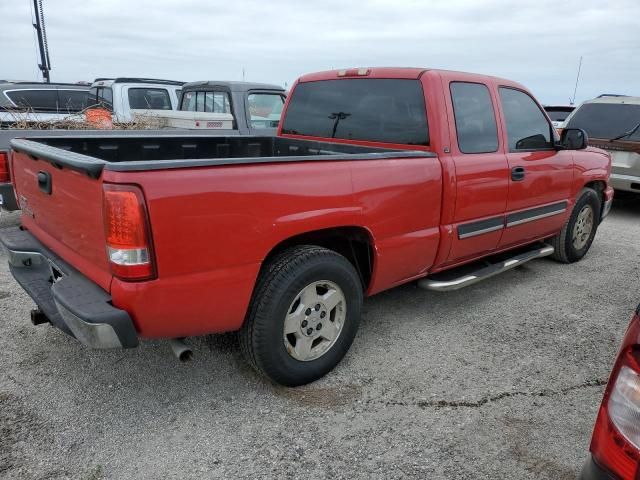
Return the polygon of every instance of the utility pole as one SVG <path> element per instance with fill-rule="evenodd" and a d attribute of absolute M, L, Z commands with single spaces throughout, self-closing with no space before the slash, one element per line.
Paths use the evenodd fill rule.
<path fill-rule="evenodd" d="M 42 0 L 33 0 L 35 23 L 32 24 L 37 33 L 40 57 L 40 62 L 38 66 L 42 73 L 44 82 L 50 83 L 50 74 L 51 66 L 49 56 L 44 17 Z"/>

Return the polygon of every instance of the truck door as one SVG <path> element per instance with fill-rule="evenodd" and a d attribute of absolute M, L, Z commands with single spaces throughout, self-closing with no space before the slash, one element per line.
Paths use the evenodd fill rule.
<path fill-rule="evenodd" d="M 446 264 L 458 263 L 467 259 L 485 254 L 497 248 L 504 228 L 504 214 L 506 209 L 508 188 L 508 166 L 502 138 L 499 134 L 496 110 L 497 98 L 484 83 L 450 81 L 448 96 L 445 90 L 449 112 L 453 112 L 453 119 L 449 117 L 449 126 L 451 141 L 451 155 L 455 168 L 455 204 L 452 222 L 443 219 L 445 224 L 450 224 L 452 239 Z"/>
<path fill-rule="evenodd" d="M 506 227 L 500 243 L 500 247 L 508 247 L 550 234 L 554 233 L 562 227 L 570 210 L 570 192 L 573 175 L 573 156 L 571 151 L 554 149 L 553 128 L 541 108 L 533 98 L 524 91 L 509 87 L 498 87 L 503 119 L 506 125 L 505 138 L 509 168 L 509 189 L 506 216 Z"/>

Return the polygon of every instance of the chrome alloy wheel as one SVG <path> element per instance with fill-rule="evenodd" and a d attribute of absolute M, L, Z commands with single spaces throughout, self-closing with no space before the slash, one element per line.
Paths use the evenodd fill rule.
<path fill-rule="evenodd" d="M 589 205 L 585 205 L 580 211 L 576 219 L 573 230 L 572 240 L 573 246 L 576 250 L 580 250 L 585 247 L 591 235 L 594 225 L 594 213 L 593 208 Z"/>
<path fill-rule="evenodd" d="M 285 347 L 290 356 L 299 361 L 311 361 L 320 357 L 330 350 L 338 338 L 343 328 L 346 316 L 346 299 L 340 287 L 331 281 L 323 280 L 311 283 L 299 293 L 291 304 L 284 322 L 283 336 Z"/>

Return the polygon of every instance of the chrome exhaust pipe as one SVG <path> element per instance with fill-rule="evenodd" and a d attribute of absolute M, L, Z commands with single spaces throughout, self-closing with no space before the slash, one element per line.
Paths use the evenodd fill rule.
<path fill-rule="evenodd" d="M 191 349 L 184 341 L 184 339 L 179 338 L 175 339 L 170 339 L 169 344 L 171 348 L 173 353 L 179 361 L 183 362 L 187 362 L 191 360 L 193 356 L 193 353 Z"/>

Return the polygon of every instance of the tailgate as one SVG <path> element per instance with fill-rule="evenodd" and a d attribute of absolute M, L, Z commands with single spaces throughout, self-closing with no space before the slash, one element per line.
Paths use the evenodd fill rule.
<path fill-rule="evenodd" d="M 102 180 L 89 177 L 84 173 L 64 167 L 59 168 L 44 160 L 38 160 L 27 154 L 14 151 L 12 157 L 12 166 L 13 180 L 22 211 L 22 225 L 47 247 L 106 291 L 110 291 L 111 275 L 106 253 L 102 208 Z"/>

